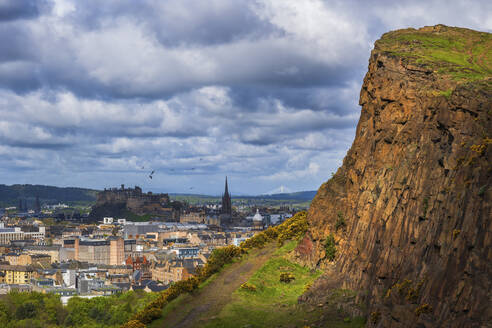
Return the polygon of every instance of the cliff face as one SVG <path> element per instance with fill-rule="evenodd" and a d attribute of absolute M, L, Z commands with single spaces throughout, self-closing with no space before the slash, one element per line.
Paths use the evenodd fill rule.
<path fill-rule="evenodd" d="M 343 287 L 359 291 L 358 301 L 365 303 L 369 326 L 388 327 L 484 327 L 492 323 L 492 210 L 491 206 L 492 190 L 492 34 L 438 25 L 417 30 L 411 29 L 386 33 L 374 46 L 360 96 L 361 114 L 353 144 L 336 174 L 320 187 L 309 211 L 310 230 L 296 250 L 297 259 L 304 264 L 325 269 L 328 277 L 337 277 Z M 332 262 L 325 246 L 328 235 L 334 236 L 336 252 Z M 324 293 L 321 281 L 307 297 L 315 298 Z"/>

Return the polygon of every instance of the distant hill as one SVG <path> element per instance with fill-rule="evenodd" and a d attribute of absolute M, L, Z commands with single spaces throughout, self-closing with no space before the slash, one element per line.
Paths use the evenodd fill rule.
<path fill-rule="evenodd" d="M 19 184 L 8 186 L 9 185 L 0 184 L 0 207 L 15 206 L 19 205 L 19 198 L 27 201 L 28 206 L 32 206 L 36 197 L 39 197 L 41 203 L 54 204 L 61 202 L 70 204 L 77 203 L 84 203 L 93 202 L 96 200 L 97 190 L 72 187 L 58 187 L 41 185 Z"/>
<path fill-rule="evenodd" d="M 299 191 L 301 192 L 283 193 L 264 195 L 253 196 L 237 197 L 240 198 L 258 198 L 263 199 L 282 200 L 286 200 L 307 201 L 311 201 L 314 197 L 315 196 L 317 191 Z"/>
<path fill-rule="evenodd" d="M 99 190 L 73 187 L 59 187 L 42 185 L 20 184 L 9 185 L 0 184 L 0 207 L 15 206 L 19 205 L 19 199 L 26 200 L 29 206 L 33 206 L 36 196 L 38 196 L 42 204 L 52 204 L 63 203 L 72 204 L 83 203 L 85 204 L 95 202 Z M 233 200 L 273 204 L 280 203 L 309 203 L 314 197 L 317 191 L 302 191 L 300 192 L 258 195 L 246 195 L 232 196 Z M 196 194 L 191 194 L 169 193 L 170 197 L 175 200 L 185 200 L 191 204 L 206 202 L 220 201 L 220 196 Z"/>
<path fill-rule="evenodd" d="M 260 205 L 272 205 L 285 203 L 294 204 L 310 203 L 317 191 L 302 191 L 300 192 L 258 195 L 232 195 L 233 202 L 248 203 L 254 203 Z M 186 194 L 172 193 L 169 194 L 172 199 L 182 201 L 186 201 L 191 204 L 220 201 L 221 197 L 220 196 L 216 196 L 197 194 Z"/>

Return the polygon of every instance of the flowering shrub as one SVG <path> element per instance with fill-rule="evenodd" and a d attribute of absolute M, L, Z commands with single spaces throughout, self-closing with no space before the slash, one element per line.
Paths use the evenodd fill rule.
<path fill-rule="evenodd" d="M 256 290 L 256 286 L 252 284 L 246 282 L 244 283 L 240 286 L 241 289 L 253 292 L 257 291 Z"/>
<path fill-rule="evenodd" d="M 145 328 L 146 326 L 141 321 L 135 320 L 130 320 L 122 326 L 120 327 L 123 328 Z"/>
<path fill-rule="evenodd" d="M 242 249 L 246 251 L 253 248 L 261 248 L 268 243 L 275 240 L 281 245 L 287 240 L 302 238 L 308 229 L 308 225 L 306 217 L 307 213 L 304 211 L 296 214 L 278 226 L 271 227 L 242 242 L 240 246 Z"/>

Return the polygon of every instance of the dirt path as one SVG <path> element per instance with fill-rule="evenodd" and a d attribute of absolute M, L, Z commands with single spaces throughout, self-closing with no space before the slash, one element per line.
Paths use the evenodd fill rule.
<path fill-rule="evenodd" d="M 191 297 L 187 297 L 177 308 L 166 316 L 159 327 L 187 328 L 204 326 L 202 320 L 200 324 L 200 319 L 205 318 L 209 318 L 219 313 L 221 309 L 231 301 L 233 292 L 240 287 L 240 285 L 248 280 L 270 257 L 276 249 L 275 245 L 270 245 L 262 249 L 255 251 L 256 256 L 249 256 L 241 262 L 235 263 L 230 266 L 213 281 Z"/>

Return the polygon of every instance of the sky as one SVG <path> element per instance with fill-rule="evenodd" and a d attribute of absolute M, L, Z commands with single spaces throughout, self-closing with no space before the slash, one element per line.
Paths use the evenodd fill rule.
<path fill-rule="evenodd" d="M 227 174 L 233 195 L 315 190 L 337 170 L 352 142 L 360 112 L 358 97 L 373 43 L 385 32 L 401 28 L 443 24 L 492 32 L 492 1 L 447 1 L 263 0 L 83 0 L 0 0 L 0 184 L 24 183 L 97 188 L 139 185 L 145 190 L 185 193 L 221 194 Z"/>

